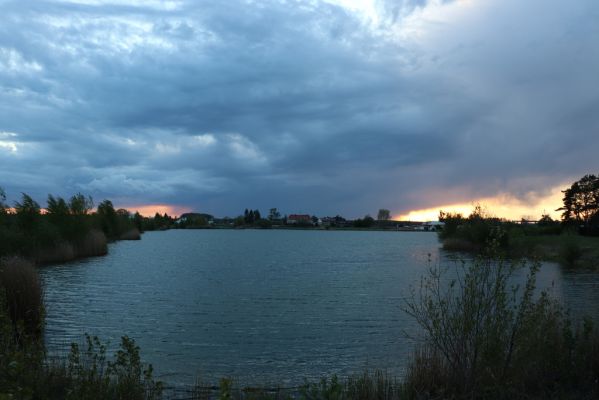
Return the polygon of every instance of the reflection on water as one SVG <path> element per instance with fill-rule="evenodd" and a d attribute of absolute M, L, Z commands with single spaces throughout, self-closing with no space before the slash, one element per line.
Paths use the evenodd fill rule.
<path fill-rule="evenodd" d="M 160 378 L 175 383 L 193 383 L 197 376 L 213 381 L 222 376 L 234 376 L 242 382 L 292 384 L 334 373 L 345 375 L 361 371 L 367 367 L 385 369 L 400 376 L 414 344 L 404 334 L 417 328 L 401 310 L 403 299 L 427 268 L 429 253 L 434 260 L 439 258 L 439 245 L 435 233 L 225 230 L 221 231 L 200 231 L 147 232 L 139 242 L 121 242 L 111 245 L 109 256 L 41 269 L 46 288 L 47 316 L 46 340 L 52 352 L 66 352 L 71 341 L 80 341 L 83 332 L 94 334 L 116 346 L 121 335 L 126 334 L 136 339 L 145 360 L 153 363 Z M 549 287 L 575 311 L 599 317 L 599 274 L 563 271 L 556 264 L 545 264 L 539 274 L 539 286 Z"/>

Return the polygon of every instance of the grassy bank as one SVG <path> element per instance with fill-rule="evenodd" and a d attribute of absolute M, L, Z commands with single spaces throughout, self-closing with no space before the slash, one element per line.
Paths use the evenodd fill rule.
<path fill-rule="evenodd" d="M 558 235 L 546 235 L 514 236 L 510 238 L 510 249 L 514 256 L 521 256 L 530 255 L 545 260 L 559 262 L 565 266 L 572 267 L 580 266 L 580 267 L 597 269 L 599 266 L 599 237 L 584 236 L 573 233 L 565 233 Z"/>
<path fill-rule="evenodd" d="M 510 222 L 488 216 L 477 207 L 467 218 L 457 214 L 440 214 L 445 226 L 438 234 L 445 250 L 478 253 L 482 251 L 492 241 L 496 242 L 505 255 L 515 258 L 526 257 L 558 262 L 567 267 L 579 267 L 591 269 L 599 269 L 599 236 L 586 236 L 581 234 L 578 227 L 552 220 L 547 217 L 535 224 Z"/>
<path fill-rule="evenodd" d="M 154 379 L 152 368 L 141 361 L 140 350 L 132 339 L 123 336 L 120 349 L 112 356 L 106 355 L 106 347 L 96 338 L 87 336 L 81 344 L 73 344 L 67 358 L 58 361 L 47 359 L 42 339 L 44 323 L 43 291 L 36 271 L 31 263 L 19 258 L 2 259 L 0 266 L 0 398 L 36 399 L 135 399 L 181 398 L 196 399 L 269 399 L 282 398 L 319 399 L 496 399 L 595 398 L 599 393 L 599 331 L 591 320 L 572 321 L 558 303 L 548 294 L 535 291 L 535 278 L 538 265 L 528 265 L 528 278 L 521 287 L 511 286 L 511 275 L 521 266 L 487 253 L 472 262 L 459 263 L 450 267 L 431 266 L 406 301 L 404 309 L 422 327 L 422 336 L 408 363 L 407 375 L 401 380 L 378 371 L 344 378 L 331 377 L 288 390 L 264 388 L 239 388 L 228 378 L 216 383 L 199 384 L 188 390 L 164 390 L 163 384 Z"/>

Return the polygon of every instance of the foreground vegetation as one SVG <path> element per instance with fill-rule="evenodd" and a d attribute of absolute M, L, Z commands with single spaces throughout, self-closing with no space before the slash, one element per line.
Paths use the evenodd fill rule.
<path fill-rule="evenodd" d="M 599 393 L 599 331 L 591 319 L 573 320 L 549 294 L 535 289 L 535 278 L 538 264 L 521 265 L 503 260 L 495 251 L 484 253 L 473 262 L 459 262 L 450 267 L 432 265 L 405 304 L 405 311 L 415 319 L 422 329 L 419 345 L 408 364 L 406 375 L 402 380 L 377 371 L 341 379 L 333 377 L 291 389 L 239 388 L 229 379 L 222 379 L 216 387 L 200 384 L 186 391 L 165 390 L 163 384 L 154 379 L 152 367 L 142 363 L 139 349 L 132 339 L 123 336 L 120 349 L 110 358 L 106 353 L 106 347 L 96 338 L 87 336 L 82 344 L 73 344 L 69 356 L 59 361 L 47 357 L 43 343 L 44 314 L 43 291 L 35 269 L 31 263 L 19 258 L 5 258 L 0 263 L 0 399 L 153 399 L 173 397 L 199 399 L 264 399 L 287 398 L 316 399 L 416 399 L 595 398 Z M 528 275 L 523 284 L 517 285 L 513 274 L 522 273 L 522 268 L 527 268 Z"/>

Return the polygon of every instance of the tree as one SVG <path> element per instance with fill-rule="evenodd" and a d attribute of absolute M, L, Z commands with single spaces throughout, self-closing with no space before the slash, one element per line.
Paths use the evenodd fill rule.
<path fill-rule="evenodd" d="M 114 208 L 113 203 L 109 200 L 103 200 L 98 206 L 97 210 L 97 214 L 100 220 L 100 224 L 101 228 L 104 233 L 108 238 L 112 238 L 116 237 L 118 229 L 118 218 L 117 213 Z"/>
<path fill-rule="evenodd" d="M 3 221 L 4 217 L 7 213 L 8 207 L 6 203 L 5 204 L 6 199 L 6 195 L 3 189 L 3 188 L 0 187 L 0 223 Z"/>
<path fill-rule="evenodd" d="M 70 210 L 69 207 L 64 199 L 60 197 L 55 197 L 51 195 L 48 195 L 47 204 L 46 210 L 48 215 L 52 216 L 61 217 L 68 215 Z"/>
<path fill-rule="evenodd" d="M 71 224 L 69 224 L 70 220 L 69 207 L 64 199 L 60 197 L 55 197 L 51 195 L 48 195 L 46 210 L 47 216 L 50 223 L 57 227 L 63 235 L 68 235 Z"/>
<path fill-rule="evenodd" d="M 377 220 L 380 221 L 386 221 L 390 219 L 390 211 L 386 209 L 379 209 L 377 216 Z"/>
<path fill-rule="evenodd" d="M 18 221 L 20 225 L 26 229 L 31 229 L 37 221 L 40 215 L 40 208 L 39 204 L 28 195 L 22 192 L 22 198 L 21 202 L 15 202 L 15 209 Z"/>
<path fill-rule="evenodd" d="M 261 218 L 261 214 L 259 210 L 257 209 L 253 211 L 253 213 L 254 219 L 253 217 L 254 222 L 260 220 Z"/>
<path fill-rule="evenodd" d="M 555 222 L 548 213 L 543 213 L 541 217 L 537 223 L 538 226 L 546 226 L 553 225 L 556 223 Z"/>
<path fill-rule="evenodd" d="M 268 229 L 272 227 L 272 223 L 270 220 L 266 219 L 260 219 L 256 221 L 256 225 L 261 228 L 264 229 Z"/>
<path fill-rule="evenodd" d="M 561 219 L 565 222 L 572 222 L 582 224 L 588 228 L 590 220 L 599 210 L 599 177 L 592 175 L 586 175 L 574 183 L 567 189 L 563 191 L 563 206 L 556 211 L 563 211 Z"/>
<path fill-rule="evenodd" d="M 244 225 L 245 221 L 245 217 L 241 216 L 239 216 L 235 218 L 233 224 L 234 222 L 234 226 L 238 227 Z"/>
<path fill-rule="evenodd" d="M 69 206 L 71 214 L 78 216 L 85 215 L 93 208 L 93 200 L 90 196 L 86 197 L 80 193 L 75 194 L 77 195 L 72 196 L 69 202 Z"/>
<path fill-rule="evenodd" d="M 139 231 L 139 232 L 143 232 L 143 222 L 144 220 L 141 214 L 137 211 L 136 211 L 133 217 L 133 220 L 134 224 Z"/>
<path fill-rule="evenodd" d="M 374 222 L 374 220 L 370 215 L 366 215 L 363 219 L 358 219 L 354 221 L 354 227 L 363 228 L 367 228 L 373 226 Z"/>
<path fill-rule="evenodd" d="M 281 216 L 277 209 L 278 208 L 272 208 L 269 210 L 269 214 L 268 219 L 272 221 L 273 220 L 282 218 L 281 217 Z"/>

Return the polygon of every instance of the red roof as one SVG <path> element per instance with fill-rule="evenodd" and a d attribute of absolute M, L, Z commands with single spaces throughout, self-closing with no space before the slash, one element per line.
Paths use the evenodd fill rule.
<path fill-rule="evenodd" d="M 288 220 L 311 220 L 311 216 L 306 214 L 292 214 L 288 216 Z"/>

